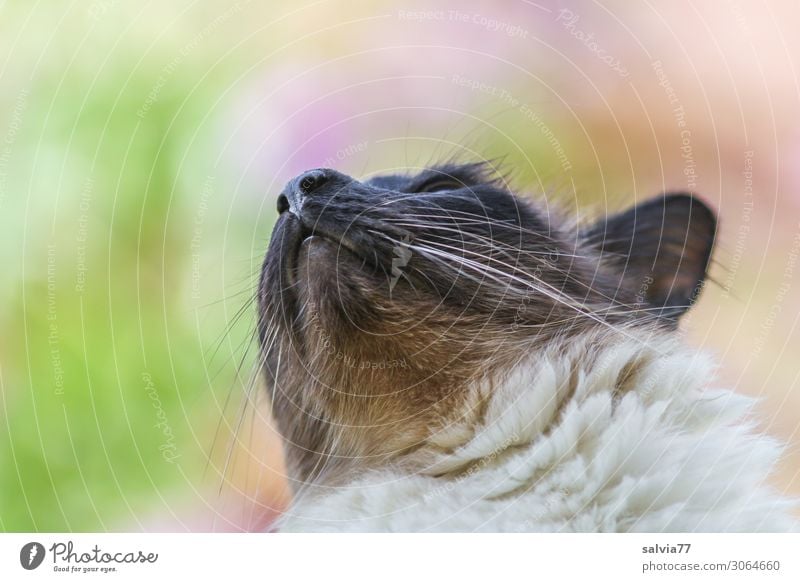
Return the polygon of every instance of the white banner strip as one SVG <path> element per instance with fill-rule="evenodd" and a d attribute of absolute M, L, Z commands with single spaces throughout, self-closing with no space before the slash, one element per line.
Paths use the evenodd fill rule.
<path fill-rule="evenodd" d="M 185 580 L 188 575 L 203 580 L 342 581 L 427 580 L 615 580 L 715 580 L 800 581 L 800 534 L 615 534 L 386 534 L 382 535 L 348 534 L 5 534 L 0 535 L 0 580 Z"/>

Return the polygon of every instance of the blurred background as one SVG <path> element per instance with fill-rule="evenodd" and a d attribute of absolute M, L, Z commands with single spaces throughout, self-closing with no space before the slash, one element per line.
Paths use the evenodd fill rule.
<path fill-rule="evenodd" d="M 275 216 L 275 199 L 286 179 L 303 169 L 328 165 L 355 176 L 416 168 L 450 158 L 499 160 L 520 192 L 559 200 L 580 216 L 601 215 L 671 189 L 695 190 L 721 211 L 722 227 L 711 284 L 684 324 L 687 341 L 719 358 L 719 383 L 762 398 L 761 428 L 790 444 L 774 485 L 800 495 L 800 264 L 800 38 L 796 33 L 800 10 L 795 0 L 640 3 L 617 1 L 400 2 L 286 1 L 73 2 L 0 0 L 0 446 L 0 531 L 132 530 L 207 531 L 263 529 L 287 501 L 279 445 L 266 416 L 261 387 L 253 378 L 253 289 Z"/>

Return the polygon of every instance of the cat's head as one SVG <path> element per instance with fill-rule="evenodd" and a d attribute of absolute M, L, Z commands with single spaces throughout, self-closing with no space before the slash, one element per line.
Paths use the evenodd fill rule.
<path fill-rule="evenodd" d="M 274 414 L 285 441 L 290 474 L 299 482 L 324 479 L 342 467 L 373 466 L 402 457 L 419 446 L 458 406 L 473 381 L 500 378 L 543 346 L 602 326 L 620 328 L 643 326 L 671 329 L 698 295 L 710 258 L 716 227 L 714 213 L 690 194 L 668 194 L 581 228 L 544 203 L 518 198 L 482 164 L 438 166 L 413 175 L 387 175 L 360 181 L 329 169 L 311 170 L 290 181 L 278 199 L 278 218 L 264 263 L 259 290 L 259 331 L 264 367 Z"/>

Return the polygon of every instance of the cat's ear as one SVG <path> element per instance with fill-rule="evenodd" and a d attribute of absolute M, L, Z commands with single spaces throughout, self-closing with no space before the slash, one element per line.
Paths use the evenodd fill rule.
<path fill-rule="evenodd" d="M 633 293 L 636 302 L 647 308 L 655 308 L 653 313 L 667 319 L 675 321 L 692 305 L 702 287 L 712 252 L 717 226 L 716 216 L 710 208 L 690 194 L 673 193 L 638 205 L 618 214 L 600 220 L 588 229 L 585 241 L 601 252 L 601 263 L 609 267 L 614 277 L 619 277 L 619 287 Z"/>

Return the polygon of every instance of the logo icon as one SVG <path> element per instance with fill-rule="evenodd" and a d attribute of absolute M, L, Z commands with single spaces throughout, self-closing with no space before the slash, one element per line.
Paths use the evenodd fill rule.
<path fill-rule="evenodd" d="M 37 542 L 29 542 L 23 546 L 20 552 L 20 562 L 23 568 L 27 570 L 32 570 L 40 566 L 44 559 L 46 554 L 44 546 Z"/>
<path fill-rule="evenodd" d="M 391 278 L 389 284 L 389 289 L 390 295 L 399 279 L 404 274 L 403 270 L 408 264 L 412 256 L 412 252 L 410 248 L 411 244 L 411 240 L 409 235 L 404 235 L 403 239 L 395 245 L 393 249 L 394 257 L 391 266 Z"/>

